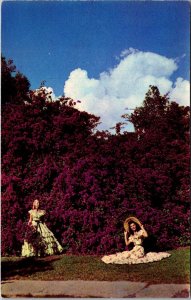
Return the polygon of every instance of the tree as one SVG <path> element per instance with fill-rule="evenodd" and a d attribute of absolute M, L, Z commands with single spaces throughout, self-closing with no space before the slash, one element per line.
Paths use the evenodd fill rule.
<path fill-rule="evenodd" d="M 34 92 L 30 92 L 30 102 L 13 103 L 8 103 L 4 108 L 4 112 L 2 118 L 2 230 L 3 228 L 2 240 L 7 240 L 4 244 L 4 252 L 10 252 L 14 241 L 19 241 L 14 245 L 17 245 L 21 239 L 19 235 L 22 231 L 19 227 L 27 216 L 25 212 L 30 207 L 33 197 L 50 194 L 56 184 L 58 178 L 63 172 L 67 171 L 75 165 L 77 160 L 84 155 L 83 149 L 84 143 L 88 143 L 88 139 L 91 138 L 92 131 L 98 122 L 99 118 L 84 112 L 80 112 L 74 108 L 71 99 L 62 98 L 58 101 L 52 102 L 47 101 L 45 94 L 36 95 Z M 53 214 L 54 218 L 58 207 L 62 207 L 64 203 L 64 196 L 61 202 L 58 201 L 57 205 Z M 60 195 L 64 193 L 64 184 L 59 191 Z M 51 209 L 56 204 L 50 203 Z M 47 203 L 47 209 L 50 204 Z M 15 252 L 18 248 L 15 246 Z M 52 226 L 55 226 L 53 221 Z"/>
<path fill-rule="evenodd" d="M 85 253 L 100 254 L 124 250 L 123 231 L 123 221 L 130 215 L 136 215 L 144 224 L 149 233 L 157 236 L 160 249 L 172 248 L 182 245 L 187 245 L 190 237 L 188 227 L 189 210 L 188 193 L 189 184 L 188 180 L 189 164 L 188 140 L 189 118 L 188 108 L 179 106 L 176 102 L 169 102 L 167 96 L 161 96 L 157 88 L 153 87 L 147 94 L 143 106 L 137 108 L 133 114 L 125 117 L 132 121 L 136 129 L 134 133 L 120 133 L 120 123 L 116 127 L 115 136 L 106 131 L 94 132 L 100 118 L 77 110 L 72 99 L 63 97 L 57 101 L 49 101 L 46 89 L 29 93 L 29 101 L 21 101 L 17 103 L 7 103 L 4 107 L 2 119 L 2 255 L 20 253 L 23 238 L 23 225 L 28 219 L 27 213 L 34 198 L 39 197 L 43 207 L 47 210 L 47 225 L 54 232 L 67 253 Z"/>
<path fill-rule="evenodd" d="M 189 164 L 189 144 L 188 140 L 189 132 L 189 107 L 180 106 L 174 102 L 169 102 L 167 95 L 161 96 L 157 87 L 151 86 L 146 96 L 142 106 L 138 108 L 130 115 L 122 116 L 132 122 L 138 135 L 139 147 L 139 157 L 137 162 L 140 167 L 145 169 L 145 174 L 142 178 L 148 185 L 148 189 L 151 193 L 150 197 L 155 204 L 161 206 L 164 201 L 176 203 L 182 202 L 185 203 L 185 196 L 187 200 L 188 205 L 188 196 L 189 184 L 188 180 Z M 144 176 L 148 173 L 147 177 Z"/>
<path fill-rule="evenodd" d="M 16 71 L 16 67 L 13 63 L 13 60 L 10 60 L 6 61 L 5 57 L 1 56 L 1 96 L 2 106 L 6 103 L 18 103 L 29 100 L 28 94 L 30 86 L 30 83 L 28 79 L 23 75 L 20 72 Z"/>

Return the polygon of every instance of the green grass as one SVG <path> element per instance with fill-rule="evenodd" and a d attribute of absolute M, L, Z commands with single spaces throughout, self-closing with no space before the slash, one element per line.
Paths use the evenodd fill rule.
<path fill-rule="evenodd" d="M 122 280 L 146 282 L 155 284 L 160 283 L 189 283 L 190 273 L 190 248 L 186 248 L 169 251 L 172 255 L 170 257 L 157 262 L 147 263 L 148 264 L 128 265 L 118 265 L 104 264 L 98 256 L 87 256 L 65 255 L 55 256 L 43 258 L 29 258 L 31 259 L 14 257 L 2 258 L 2 280 L 18 279 L 39 280 L 80 280 L 117 281 Z"/>

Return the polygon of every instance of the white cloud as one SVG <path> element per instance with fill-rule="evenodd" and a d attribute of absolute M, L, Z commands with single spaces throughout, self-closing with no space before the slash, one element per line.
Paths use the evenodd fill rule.
<path fill-rule="evenodd" d="M 175 86 L 171 91 L 169 95 L 171 100 L 174 101 L 178 102 L 181 105 L 189 105 L 190 91 L 190 85 L 189 81 L 185 80 L 184 79 L 179 77 L 179 79 L 178 77 L 175 83 Z"/>
<path fill-rule="evenodd" d="M 130 54 L 135 53 L 140 51 L 137 49 L 135 49 L 131 47 L 127 49 L 126 49 L 121 52 L 120 57 L 115 57 L 118 59 L 125 57 Z"/>
<path fill-rule="evenodd" d="M 89 78 L 86 70 L 83 70 L 79 68 L 72 71 L 64 86 L 64 93 L 66 97 L 70 97 L 76 100 L 80 100 L 82 103 L 77 105 L 78 110 L 84 110 L 90 113 L 100 116 L 102 124 L 100 125 L 99 129 L 108 129 L 113 126 L 118 122 L 122 121 L 121 115 L 125 113 L 125 107 L 134 108 L 141 105 L 146 93 L 149 89 L 149 85 L 156 85 L 159 89 L 161 94 L 165 94 L 170 91 L 170 98 L 183 105 L 188 105 L 189 97 L 189 82 L 181 78 L 177 78 L 175 85 L 169 77 L 178 69 L 178 65 L 175 59 L 171 59 L 151 52 L 144 52 L 131 48 L 122 51 L 118 65 L 109 71 L 101 73 L 98 79 Z"/>

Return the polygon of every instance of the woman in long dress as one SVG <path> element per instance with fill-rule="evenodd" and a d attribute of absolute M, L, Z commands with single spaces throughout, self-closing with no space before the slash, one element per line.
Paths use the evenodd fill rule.
<path fill-rule="evenodd" d="M 160 259 L 166 258 L 170 256 L 170 254 L 165 252 L 148 252 L 146 255 L 142 244 L 144 238 L 148 237 L 148 235 L 144 227 L 139 220 L 135 217 L 128 217 L 124 223 L 124 227 L 125 229 L 124 233 L 125 243 L 127 247 L 130 243 L 133 243 L 134 245 L 133 249 L 129 251 L 125 251 L 114 254 L 108 255 L 103 256 L 101 260 L 105 263 L 110 264 L 108 263 L 115 264 L 132 264 L 147 263 L 162 260 Z"/>
<path fill-rule="evenodd" d="M 24 241 L 24 245 L 22 247 L 22 251 L 21 256 L 27 257 L 34 256 L 40 256 L 51 255 L 55 254 L 60 253 L 64 250 L 63 249 L 62 247 L 43 221 L 43 218 L 45 214 L 45 210 L 40 210 L 39 207 L 39 202 L 36 198 L 33 203 L 33 207 L 29 212 L 30 218 L 28 224 L 29 228 L 28 237 L 26 233 L 26 237 Z"/>

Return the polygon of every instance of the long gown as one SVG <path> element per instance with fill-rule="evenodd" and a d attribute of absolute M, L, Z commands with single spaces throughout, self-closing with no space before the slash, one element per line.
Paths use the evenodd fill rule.
<path fill-rule="evenodd" d="M 29 213 L 32 217 L 32 225 L 35 230 L 40 238 L 41 242 L 42 244 L 43 242 L 43 252 L 41 247 L 41 250 L 35 249 L 35 247 L 30 243 L 26 240 L 24 240 L 24 243 L 22 247 L 22 251 L 21 256 L 28 257 L 34 256 L 49 255 L 60 253 L 64 250 L 63 249 L 62 247 L 54 236 L 54 235 L 48 228 L 45 223 L 42 222 L 42 219 L 46 212 L 43 210 L 35 211 L 37 210 L 30 210 Z"/>
<path fill-rule="evenodd" d="M 101 259 L 104 263 L 109 264 L 109 263 L 114 264 L 134 264 L 147 263 L 161 260 L 161 259 L 169 257 L 171 254 L 164 252 L 149 252 L 146 254 L 144 253 L 144 249 L 142 245 L 143 230 L 140 230 L 129 237 L 129 241 L 135 244 L 133 249 L 129 251 L 125 251 L 114 254 L 108 255 L 103 256 Z"/>

